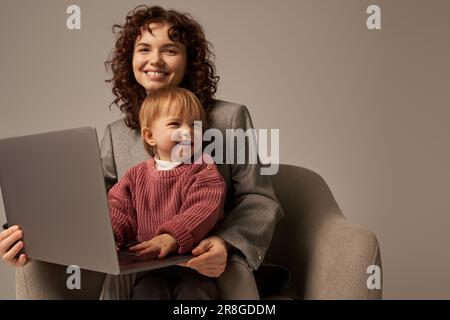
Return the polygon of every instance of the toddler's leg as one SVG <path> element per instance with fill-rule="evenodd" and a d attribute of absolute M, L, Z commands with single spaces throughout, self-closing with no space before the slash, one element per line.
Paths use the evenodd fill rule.
<path fill-rule="evenodd" d="M 189 269 L 185 274 L 180 280 L 176 286 L 173 292 L 174 299 L 179 300 L 220 300 L 220 291 L 216 281 L 212 278 L 207 277 L 200 274 L 196 270 Z"/>
<path fill-rule="evenodd" d="M 134 287 L 132 291 L 131 298 L 133 300 L 171 300 L 172 298 L 170 291 L 168 282 L 166 278 L 161 274 L 157 272 L 149 272 L 145 273 L 142 273 L 137 276 Z"/>
<path fill-rule="evenodd" d="M 131 274 L 121 275 L 112 275 L 108 274 L 105 278 L 101 295 L 100 300 L 130 300 L 136 277 L 136 273 Z"/>

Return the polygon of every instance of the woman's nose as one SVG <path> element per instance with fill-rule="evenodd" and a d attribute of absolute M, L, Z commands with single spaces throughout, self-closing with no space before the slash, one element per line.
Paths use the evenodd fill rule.
<path fill-rule="evenodd" d="M 158 50 L 154 50 L 150 56 L 150 60 L 149 61 L 150 65 L 155 66 L 160 66 L 164 64 L 164 60 L 163 62 L 161 55 Z"/>

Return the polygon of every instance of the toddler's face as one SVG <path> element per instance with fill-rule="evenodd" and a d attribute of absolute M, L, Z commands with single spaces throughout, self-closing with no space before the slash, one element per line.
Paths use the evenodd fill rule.
<path fill-rule="evenodd" d="M 202 147 L 196 144 L 194 145 L 195 138 L 197 137 L 197 141 L 201 141 L 201 130 L 194 130 L 194 121 L 199 120 L 194 118 L 180 116 L 174 113 L 161 115 L 151 123 L 150 133 L 144 135 L 146 142 L 156 148 L 158 156 L 161 160 L 174 161 L 181 161 L 180 159 L 188 158 Z"/>

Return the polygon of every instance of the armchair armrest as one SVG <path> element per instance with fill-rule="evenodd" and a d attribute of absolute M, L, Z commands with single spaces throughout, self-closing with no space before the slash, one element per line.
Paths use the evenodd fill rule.
<path fill-rule="evenodd" d="M 369 288 L 367 282 L 372 273 L 367 273 L 368 266 L 375 265 L 381 268 L 381 261 L 379 245 L 377 239 L 373 233 L 364 228 L 351 223 L 342 215 L 330 215 L 319 229 L 310 235 L 310 251 L 304 291 L 305 298 L 310 299 L 381 299 L 381 289 Z"/>

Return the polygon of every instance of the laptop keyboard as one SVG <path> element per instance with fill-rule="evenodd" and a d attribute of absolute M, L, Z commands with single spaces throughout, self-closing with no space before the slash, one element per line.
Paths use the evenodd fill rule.
<path fill-rule="evenodd" d="M 121 252 L 118 252 L 119 263 L 122 264 L 128 264 L 140 262 L 146 262 L 151 261 L 157 259 L 158 253 L 153 253 L 142 256 L 136 253 L 120 251 Z"/>

